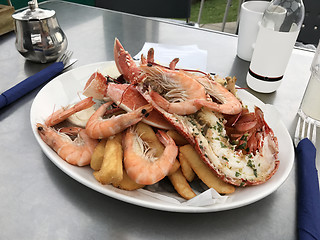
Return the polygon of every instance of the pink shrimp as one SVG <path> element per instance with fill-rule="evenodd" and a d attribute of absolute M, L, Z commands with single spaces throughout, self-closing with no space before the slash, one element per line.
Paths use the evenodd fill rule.
<path fill-rule="evenodd" d="M 134 128 L 129 128 L 126 132 L 125 136 L 123 140 L 124 148 L 124 165 L 127 173 L 129 177 L 137 183 L 146 185 L 150 185 L 155 183 L 161 180 L 166 176 L 173 165 L 176 159 L 178 152 L 178 148 L 175 143 L 173 139 L 164 132 L 160 130 L 158 131 L 157 135 L 159 139 L 165 146 L 165 148 L 162 154 L 158 159 L 153 154 L 149 152 L 147 146 L 134 130 Z"/>
<path fill-rule="evenodd" d="M 49 146 L 63 159 L 67 162 L 73 165 L 82 166 L 88 165 L 90 163 L 92 154 L 97 144 L 98 144 L 98 140 L 92 139 L 87 135 L 85 129 L 78 128 L 77 133 L 78 131 L 78 136 L 73 140 L 66 134 L 55 130 L 52 128 L 39 123 L 36 125 L 39 134 L 43 141 Z M 73 135 L 75 128 L 71 128 L 69 133 Z M 68 130 L 64 128 L 64 132 L 68 132 Z"/>
<path fill-rule="evenodd" d="M 47 127 L 53 126 L 65 120 L 69 117 L 75 113 L 88 108 L 94 105 L 96 103 L 92 100 L 92 96 L 81 101 L 69 108 L 67 107 L 63 107 L 52 114 L 46 119 L 45 124 Z"/>
<path fill-rule="evenodd" d="M 145 77 L 143 80 L 143 84 L 149 86 L 149 94 L 152 99 L 162 108 L 166 111 L 170 113 L 175 113 L 181 115 L 193 114 L 199 110 L 202 106 L 196 103 L 196 99 L 206 100 L 206 93 L 204 87 L 197 81 L 189 75 L 185 74 L 183 71 L 179 71 L 171 70 L 156 66 L 140 66 L 141 71 L 142 70 Z"/>
<path fill-rule="evenodd" d="M 90 118 L 87 123 L 86 128 L 87 134 L 92 138 L 96 139 L 100 139 L 108 137 L 116 134 L 121 132 L 130 126 L 142 120 L 143 117 L 147 117 L 149 113 L 153 109 L 151 105 L 148 104 L 144 106 L 138 108 L 130 112 L 118 115 L 112 115 L 112 117 L 104 119 L 103 117 L 105 114 L 108 108 L 113 102 L 111 101 L 100 106 L 100 107 Z"/>
<path fill-rule="evenodd" d="M 232 115 L 240 113 L 242 110 L 242 106 L 241 102 L 237 99 L 235 95 L 230 92 L 224 87 L 220 84 L 209 78 L 205 76 L 200 76 L 202 77 L 195 77 L 196 80 L 202 85 L 203 85 L 207 93 L 214 98 L 219 101 L 219 103 L 211 101 L 209 101 L 205 99 L 196 99 L 195 102 L 196 105 L 203 106 L 208 108 L 211 110 L 225 114 L 229 114 Z"/>

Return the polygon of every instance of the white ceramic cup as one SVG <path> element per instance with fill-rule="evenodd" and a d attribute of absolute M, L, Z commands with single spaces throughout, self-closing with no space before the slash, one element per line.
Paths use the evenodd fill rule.
<path fill-rule="evenodd" d="M 238 57 L 246 61 L 251 61 L 255 43 L 259 29 L 259 25 L 262 19 L 265 10 L 269 6 L 270 2 L 266 1 L 247 1 L 249 2 L 244 2 L 241 6 L 239 23 L 238 40 L 237 53 Z"/>

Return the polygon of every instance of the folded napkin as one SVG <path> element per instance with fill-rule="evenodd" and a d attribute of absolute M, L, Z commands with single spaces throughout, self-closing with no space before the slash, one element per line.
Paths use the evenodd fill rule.
<path fill-rule="evenodd" d="M 298 166 L 298 228 L 299 240 L 320 240 L 320 198 L 319 183 L 317 171 L 315 165 L 316 153 L 316 149 L 312 143 L 309 139 L 303 139 L 298 145 L 296 150 L 297 154 Z"/>
<path fill-rule="evenodd" d="M 228 196 L 223 196 L 218 193 L 215 189 L 210 188 L 206 190 L 201 189 L 202 193 L 197 190 L 201 190 L 193 187 L 193 191 L 198 195 L 193 198 L 189 200 L 186 200 L 179 196 L 175 193 L 171 193 L 163 189 L 160 185 L 154 184 L 156 185 L 150 185 L 143 189 L 139 189 L 136 191 L 139 195 L 140 199 L 146 199 L 150 197 L 164 202 L 176 204 L 183 206 L 202 207 L 210 206 L 218 203 L 222 204 L 230 200 Z"/>
<path fill-rule="evenodd" d="M 0 95 L 0 109 L 6 106 L 15 101 L 36 88 L 48 81 L 54 77 L 64 69 L 64 64 L 61 62 L 55 62 L 48 67 L 33 75 L 24 80 L 13 87 L 4 92 Z"/>
<path fill-rule="evenodd" d="M 176 68 L 183 68 L 199 70 L 206 71 L 207 63 L 207 51 L 205 50 L 199 49 L 197 45 L 174 45 L 155 43 L 146 42 L 140 52 L 134 56 L 134 59 L 140 59 L 141 55 L 147 56 L 147 53 L 150 48 L 153 48 L 155 52 L 155 61 L 159 63 L 164 65 L 168 65 L 175 58 L 180 58 Z"/>

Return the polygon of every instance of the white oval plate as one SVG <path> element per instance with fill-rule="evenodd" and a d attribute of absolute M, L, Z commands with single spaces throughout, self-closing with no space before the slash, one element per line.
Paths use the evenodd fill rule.
<path fill-rule="evenodd" d="M 93 171 L 89 166 L 85 167 L 77 167 L 69 164 L 62 159 L 49 147 L 43 142 L 38 133 L 36 127 L 36 123 L 42 123 L 54 110 L 67 105 L 79 98 L 86 82 L 94 71 L 99 70 L 103 73 L 109 70 L 114 71 L 115 66 L 113 61 L 107 62 L 96 63 L 80 67 L 69 71 L 57 77 L 42 88 L 35 98 L 31 108 L 30 119 L 33 132 L 39 144 L 43 151 L 50 160 L 65 173 L 79 182 L 90 188 L 106 195 L 125 202 L 149 208 L 166 211 L 179 212 L 212 212 L 226 210 L 241 207 L 257 201 L 273 193 L 287 178 L 292 168 L 294 160 L 294 150 L 291 138 L 285 126 L 279 119 L 276 112 L 272 106 L 266 105 L 254 96 L 244 90 L 238 90 L 238 96 L 242 99 L 244 103 L 250 106 L 257 105 L 264 111 L 266 120 L 269 125 L 277 136 L 280 150 L 279 155 L 280 165 L 278 170 L 270 180 L 263 184 L 244 188 L 238 188 L 233 194 L 229 195 L 229 199 L 224 203 L 219 203 L 202 207 L 197 207 L 184 205 L 162 201 L 151 196 L 138 191 L 128 191 L 117 189 L 110 185 L 102 185 L 96 181 L 92 173 Z"/>

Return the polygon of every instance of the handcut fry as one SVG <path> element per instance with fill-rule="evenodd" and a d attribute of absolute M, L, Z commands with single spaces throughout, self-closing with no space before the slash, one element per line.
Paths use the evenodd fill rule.
<path fill-rule="evenodd" d="M 123 151 L 121 141 L 121 133 L 120 133 L 108 139 L 106 144 L 105 149 L 103 160 L 100 170 L 93 173 L 95 177 L 100 183 L 105 184 L 116 183 L 121 181 L 123 177 L 123 166 L 122 162 L 123 158 Z"/>
<path fill-rule="evenodd" d="M 91 168 L 96 171 L 100 170 L 102 163 L 105 150 L 106 140 L 104 139 L 100 141 L 96 147 L 92 155 L 90 165 Z"/>
<path fill-rule="evenodd" d="M 178 160 L 176 159 L 168 174 L 169 175 L 170 175 L 177 171 L 180 166 L 180 164 Z"/>
<path fill-rule="evenodd" d="M 136 127 L 136 131 L 143 141 L 147 143 L 151 151 L 153 151 L 154 156 L 156 157 L 160 157 L 164 150 L 164 147 L 156 135 L 152 127 L 142 122 L 139 122 Z"/>
<path fill-rule="evenodd" d="M 180 152 L 179 154 L 179 158 L 181 169 L 182 172 L 186 179 L 190 182 L 192 182 L 195 176 L 195 174 L 193 170 L 185 156 Z"/>
<path fill-rule="evenodd" d="M 197 175 L 209 188 L 213 188 L 218 192 L 222 194 L 229 194 L 235 191 L 235 187 L 227 183 L 226 183 L 215 175 L 213 171 L 203 162 L 197 153 L 191 145 L 185 145 L 181 147 L 180 146 L 180 150 L 181 154 L 183 154 L 185 158 L 189 163 L 192 168 Z"/>
<path fill-rule="evenodd" d="M 177 171 L 170 175 L 168 177 L 176 191 L 180 194 L 179 195 L 188 200 L 196 196 L 196 195 L 191 188 L 189 184 L 179 168 Z"/>
<path fill-rule="evenodd" d="M 180 146 L 188 144 L 188 141 L 176 131 L 174 130 L 168 130 L 167 133 L 170 137 L 172 137 L 176 144 L 176 145 Z"/>
<path fill-rule="evenodd" d="M 123 170 L 123 177 L 121 181 L 117 183 L 112 183 L 113 186 L 121 189 L 130 191 L 142 188 L 146 185 L 139 184 L 132 180 L 127 174 L 124 168 Z"/>

